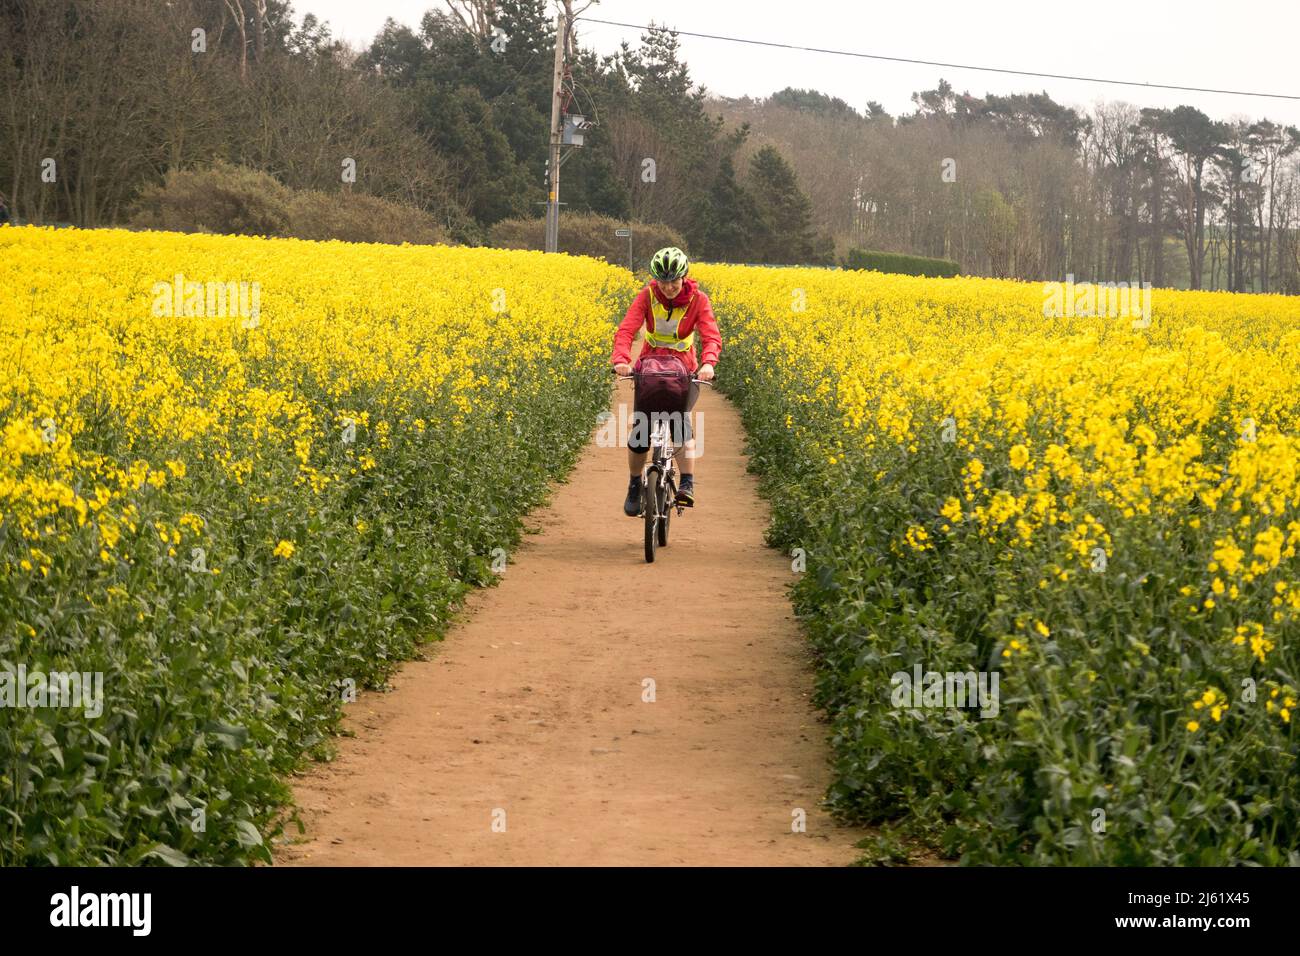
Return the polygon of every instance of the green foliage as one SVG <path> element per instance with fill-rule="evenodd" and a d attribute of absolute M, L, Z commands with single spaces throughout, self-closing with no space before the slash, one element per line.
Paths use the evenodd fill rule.
<path fill-rule="evenodd" d="M 431 244 L 448 243 L 447 233 L 435 219 L 423 210 L 362 193 L 344 192 L 330 193 L 304 190 L 295 192 L 289 204 L 290 223 L 288 235 L 296 238 L 318 240 L 336 240 L 352 242 Z"/>
<path fill-rule="evenodd" d="M 342 482 L 323 496 L 303 484 L 292 446 L 256 480 L 279 508 L 245 511 L 246 493 L 230 488 L 214 462 L 190 466 L 181 496 L 167 486 L 152 493 L 140 514 L 141 533 L 122 547 L 136 562 L 120 571 L 120 600 L 80 585 L 94 570 L 92 531 L 88 524 L 81 547 L 61 550 L 40 589 L 14 575 L 0 578 L 0 605 L 39 625 L 41 642 L 0 631 L 0 662 L 24 661 L 30 671 L 72 669 L 104 673 L 104 720 L 66 709 L 0 709 L 0 739 L 0 865 L 122 865 L 187 862 L 230 864 L 271 858 L 259 833 L 275 836 L 279 809 L 290 797 L 282 778 L 294 770 L 302 753 L 326 742 L 339 721 L 344 687 L 375 687 L 422 642 L 442 635 L 454 607 L 471 587 L 491 582 L 489 552 L 518 543 L 522 515 L 572 461 L 607 394 L 595 385 L 545 386 L 542 392 L 518 382 L 512 428 L 477 413 L 461 429 L 450 426 L 456 409 L 444 395 L 425 395 L 412 411 L 431 425 L 420 437 L 410 429 L 386 447 L 360 425 L 355 440 L 377 463 L 364 480 Z M 189 573 L 189 555 L 172 556 L 151 528 L 152 519 L 189 509 L 202 513 L 208 529 L 207 552 L 220 575 Z M 269 556 L 263 542 L 285 537 L 297 543 L 293 563 Z M 138 445 L 113 452 L 159 459 L 171 451 Z M 259 371 L 266 381 L 307 370 L 277 370 L 270 359 Z M 343 406 L 365 404 L 364 395 L 338 395 Z M 321 414 L 335 405 L 321 381 Z M 206 830 L 193 829 L 196 808 L 205 811 Z M 2 545 L 11 555 L 19 545 L 11 539 Z M 341 445 L 336 465 L 347 474 Z"/>
<path fill-rule="evenodd" d="M 875 271 L 900 274 L 935 277 L 952 277 L 959 274 L 960 268 L 958 263 L 948 260 L 851 248 L 846 255 L 843 262 L 843 268 Z"/>
<path fill-rule="evenodd" d="M 544 190 L 530 178 L 527 167 L 518 157 L 509 137 L 495 123 L 498 109 L 505 110 L 499 103 L 494 109 L 477 89 L 469 87 L 446 88 L 423 81 L 416 88 L 421 130 L 442 153 L 457 157 L 456 170 L 457 185 L 469 212 L 480 224 L 489 225 L 502 219 L 531 214 L 532 204 L 544 198 Z M 526 112 L 515 125 L 528 129 L 538 142 L 545 142 L 545 123 L 537 115 Z"/>
<path fill-rule="evenodd" d="M 452 157 L 457 192 L 479 225 L 486 226 L 506 218 L 532 215 L 544 195 L 543 178 L 551 100 L 549 72 L 537 65 L 549 63 L 555 33 L 544 0 L 501 0 L 493 14 L 493 23 L 509 40 L 494 50 L 491 38 L 478 38 L 446 11 L 429 11 L 417 32 L 389 20 L 361 59 L 362 68 L 373 69 L 411 105 L 417 129 L 444 155 Z"/>

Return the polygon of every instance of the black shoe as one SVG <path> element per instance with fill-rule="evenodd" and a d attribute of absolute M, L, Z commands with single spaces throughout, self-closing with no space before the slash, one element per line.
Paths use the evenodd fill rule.
<path fill-rule="evenodd" d="M 630 480 L 627 496 L 623 508 L 624 512 L 627 516 L 634 517 L 638 516 L 641 512 L 641 480 L 640 476 L 634 476 Z"/>
<path fill-rule="evenodd" d="M 695 502 L 693 476 L 684 475 L 681 479 L 680 485 L 677 490 L 675 498 L 677 503 L 687 507 L 693 507 Z"/>

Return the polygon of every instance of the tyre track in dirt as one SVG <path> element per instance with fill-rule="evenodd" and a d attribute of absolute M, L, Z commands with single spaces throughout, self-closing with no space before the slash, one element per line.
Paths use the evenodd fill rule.
<path fill-rule="evenodd" d="M 525 536 L 497 586 L 472 594 L 460 622 L 421 660 L 402 665 L 385 693 L 363 692 L 347 711 L 335 761 L 314 765 L 293 780 L 307 832 L 276 848 L 277 865 L 842 865 L 854 861 L 863 832 L 838 826 L 818 807 L 829 778 L 825 727 L 809 703 L 813 677 L 810 654 L 784 593 L 792 575 L 789 560 L 763 545 L 768 510 L 745 466 L 740 418 L 724 399 L 705 388 L 696 409 L 703 417 L 703 453 L 697 464 L 699 507 L 672 520 L 670 542 L 653 565 L 644 562 L 641 523 L 620 514 L 627 479 L 625 449 L 587 446 L 571 476 L 527 522 L 541 533 Z M 796 808 L 807 814 L 806 833 L 791 832 Z M 642 701 L 645 678 L 655 681 L 655 702 Z M 631 398 L 626 382 L 615 393 L 614 409 Z"/>

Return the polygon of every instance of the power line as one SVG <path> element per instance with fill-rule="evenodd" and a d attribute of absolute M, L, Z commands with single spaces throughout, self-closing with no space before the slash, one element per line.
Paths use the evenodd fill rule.
<path fill-rule="evenodd" d="M 1049 73 L 917 59 L 822 48 L 656 27 L 585 17 L 580 17 L 583 21 L 591 23 L 745 44 L 884 61 L 1041 78 L 1059 79 L 1094 83 L 1180 91 L 1269 98 L 1300 101 L 1299 95 L 1207 88 L 1064 74 Z"/>

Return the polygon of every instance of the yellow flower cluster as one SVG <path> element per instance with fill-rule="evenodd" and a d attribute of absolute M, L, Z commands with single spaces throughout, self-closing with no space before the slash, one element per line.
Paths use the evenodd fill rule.
<path fill-rule="evenodd" d="M 1266 711 L 1271 714 L 1276 713 L 1282 722 L 1290 723 L 1291 711 L 1297 706 L 1297 699 L 1293 688 L 1287 686 L 1281 688 L 1275 687 L 1271 689 L 1270 697 L 1266 702 Z"/>

